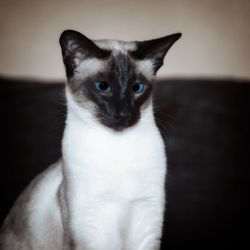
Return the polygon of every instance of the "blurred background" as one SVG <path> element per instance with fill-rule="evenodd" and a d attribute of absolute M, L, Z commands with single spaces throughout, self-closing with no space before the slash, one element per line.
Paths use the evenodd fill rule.
<path fill-rule="evenodd" d="M 0 75 L 10 76 L 60 80 L 65 78 L 58 41 L 61 32 L 66 29 L 74 29 L 81 32 L 90 38 L 97 39 L 107 38 L 125 40 L 139 40 L 155 38 L 177 32 L 183 32 L 183 37 L 169 52 L 166 62 L 166 67 L 161 69 L 158 76 L 162 78 L 166 76 L 173 77 L 226 77 L 249 78 L 250 74 L 250 31 L 249 27 L 250 21 L 250 0 L 137 0 L 71 0 L 45 0 L 41 1 L 35 0 L 0 0 Z"/>

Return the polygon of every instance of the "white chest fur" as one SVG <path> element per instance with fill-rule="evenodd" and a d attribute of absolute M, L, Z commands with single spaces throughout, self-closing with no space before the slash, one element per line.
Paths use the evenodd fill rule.
<path fill-rule="evenodd" d="M 120 132 L 115 132 L 93 120 L 88 112 L 77 111 L 78 107 L 72 107 L 72 103 L 68 103 L 69 108 L 74 108 L 69 113 L 63 141 L 63 154 L 64 170 L 67 180 L 70 197 L 71 225 L 79 246 L 92 244 L 93 249 L 157 249 L 162 225 L 164 205 L 164 186 L 166 170 L 166 161 L 163 141 L 155 124 L 151 104 L 144 110 L 141 118 L 137 125 Z M 91 233 L 91 244 L 88 239 Z"/>

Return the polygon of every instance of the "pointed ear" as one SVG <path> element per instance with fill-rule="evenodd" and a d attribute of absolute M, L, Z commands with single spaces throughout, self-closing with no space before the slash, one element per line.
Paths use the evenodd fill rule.
<path fill-rule="evenodd" d="M 174 43 L 176 41 L 180 38 L 182 34 L 180 33 L 176 33 L 171 35 L 156 39 L 139 42 L 136 42 L 137 48 L 135 51 L 131 52 L 132 56 L 137 59 L 141 60 L 148 59 L 152 60 L 154 67 L 154 75 L 163 64 L 163 61 L 165 56 L 167 52 Z"/>
<path fill-rule="evenodd" d="M 110 53 L 109 51 L 101 49 L 92 41 L 80 33 L 76 31 L 70 30 L 65 30 L 61 35 L 59 41 L 61 46 L 63 59 L 64 65 L 65 63 L 66 73 L 68 78 L 72 76 L 74 71 L 74 70 L 80 62 L 80 61 L 93 57 L 99 58 L 103 58 L 107 57 Z"/>

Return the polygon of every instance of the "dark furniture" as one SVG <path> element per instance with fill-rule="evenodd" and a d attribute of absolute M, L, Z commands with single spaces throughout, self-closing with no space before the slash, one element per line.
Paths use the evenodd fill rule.
<path fill-rule="evenodd" d="M 163 136 L 165 140 L 168 159 L 167 197 L 166 222 L 164 226 L 164 232 L 162 249 L 232 249 L 246 249 L 250 246 L 249 242 L 250 238 L 250 204 L 249 200 L 250 174 L 250 82 L 233 80 L 206 80 L 202 79 L 188 80 L 169 79 L 157 83 L 155 90 L 156 117 Z M 32 178 L 60 157 L 61 152 L 60 145 L 63 132 L 66 108 L 63 91 L 65 86 L 61 83 L 43 83 L 38 81 L 10 79 L 1 77 L 0 81 L 1 109 L 1 209 L 0 218 L 2 222 L 15 199 Z"/>

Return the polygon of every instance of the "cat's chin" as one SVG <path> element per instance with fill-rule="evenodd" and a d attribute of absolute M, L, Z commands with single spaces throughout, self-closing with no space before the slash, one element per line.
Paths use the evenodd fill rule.
<path fill-rule="evenodd" d="M 124 130 L 129 128 L 133 126 L 135 124 L 128 124 L 124 125 L 126 124 L 121 125 L 117 124 L 118 125 L 113 124 L 109 124 L 102 122 L 103 125 L 115 131 L 119 132 L 124 131 Z"/>
<path fill-rule="evenodd" d="M 102 114 L 98 114 L 97 112 L 96 117 L 102 125 L 111 129 L 118 132 L 122 131 L 131 127 L 135 125 L 140 119 L 140 113 L 134 113 L 125 117 L 124 116 L 112 117 L 114 116 L 109 116 Z"/>
<path fill-rule="evenodd" d="M 138 122 L 139 118 L 135 120 L 125 121 L 116 121 L 112 120 L 114 121 L 106 120 L 101 120 L 101 123 L 105 126 L 115 131 L 120 132 L 125 130 L 126 129 L 130 128 L 136 124 Z"/>

